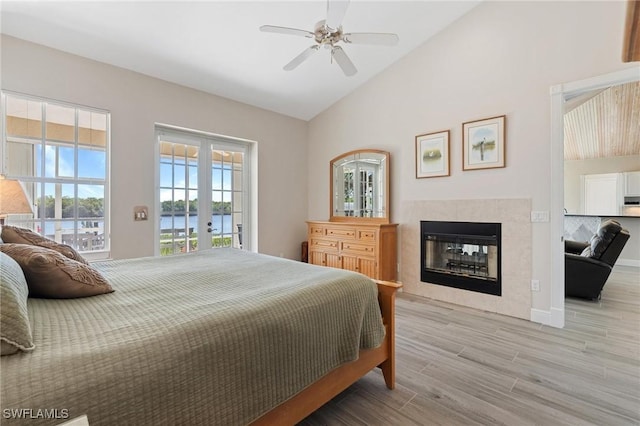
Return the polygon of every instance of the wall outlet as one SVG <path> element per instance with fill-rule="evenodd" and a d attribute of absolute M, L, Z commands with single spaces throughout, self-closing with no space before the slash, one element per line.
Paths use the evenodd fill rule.
<path fill-rule="evenodd" d="M 531 291 L 539 292 L 540 290 L 540 284 L 539 280 L 531 280 Z"/>

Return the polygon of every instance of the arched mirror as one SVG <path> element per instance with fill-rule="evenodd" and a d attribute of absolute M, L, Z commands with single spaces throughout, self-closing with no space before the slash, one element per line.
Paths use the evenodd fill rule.
<path fill-rule="evenodd" d="M 358 150 L 346 153 L 331 160 L 330 165 L 330 221 L 347 221 L 351 220 L 364 221 L 372 221 L 380 223 L 389 223 L 390 218 L 389 209 L 389 152 L 377 150 Z"/>

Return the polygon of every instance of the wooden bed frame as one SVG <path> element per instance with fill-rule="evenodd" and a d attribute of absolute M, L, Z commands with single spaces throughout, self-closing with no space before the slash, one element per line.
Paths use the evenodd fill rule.
<path fill-rule="evenodd" d="M 359 359 L 343 365 L 333 370 L 285 402 L 265 414 L 252 423 L 253 426 L 264 425 L 293 425 L 299 422 L 336 396 L 374 368 L 379 366 L 382 371 L 386 385 L 390 389 L 394 389 L 395 385 L 395 298 L 397 290 L 403 286 L 399 283 L 386 281 L 374 280 L 378 284 L 379 302 L 386 331 L 385 338 L 378 348 L 360 351 Z"/>

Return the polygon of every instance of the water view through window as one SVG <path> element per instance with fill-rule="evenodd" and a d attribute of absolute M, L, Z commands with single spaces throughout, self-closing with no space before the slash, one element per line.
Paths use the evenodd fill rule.
<path fill-rule="evenodd" d="M 160 148 L 160 186 L 159 191 L 160 207 L 160 255 L 167 255 L 188 252 L 211 247 L 242 247 L 244 191 L 243 187 L 244 153 L 227 149 L 217 149 L 216 144 L 208 141 L 187 141 L 193 143 L 180 143 L 180 136 L 161 134 L 159 138 Z"/>
<path fill-rule="evenodd" d="M 17 94 L 3 93 L 3 116 L 5 127 L 6 172 L 7 178 L 18 180 L 30 207 L 30 211 L 9 215 L 6 219 L 7 224 L 30 229 L 58 242 L 69 245 L 82 252 L 108 249 L 108 174 L 109 112 Z"/>

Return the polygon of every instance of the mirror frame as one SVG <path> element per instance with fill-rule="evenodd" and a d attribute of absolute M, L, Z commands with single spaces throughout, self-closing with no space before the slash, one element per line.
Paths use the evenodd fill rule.
<path fill-rule="evenodd" d="M 391 170 L 390 163 L 390 153 L 387 151 L 371 149 L 360 149 L 358 150 L 350 151 L 342 154 L 332 159 L 329 165 L 329 174 L 330 178 L 329 193 L 330 214 L 329 219 L 330 222 L 355 222 L 376 223 L 389 224 L 391 211 L 390 206 L 390 174 Z M 384 188 L 384 201 L 386 214 L 385 217 L 366 217 L 344 216 L 334 216 L 334 190 L 333 186 L 334 178 L 334 163 L 349 156 L 353 156 L 357 154 L 368 154 L 366 153 L 376 154 L 385 156 L 386 168 Z"/>

